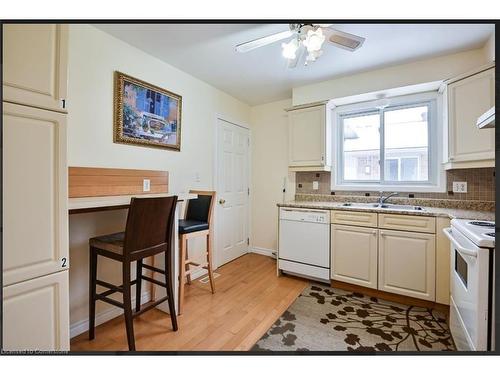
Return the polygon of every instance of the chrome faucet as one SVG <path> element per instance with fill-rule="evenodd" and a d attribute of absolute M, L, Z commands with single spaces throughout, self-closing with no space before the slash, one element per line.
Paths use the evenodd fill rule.
<path fill-rule="evenodd" d="M 397 195 L 399 194 L 396 192 L 391 193 L 387 196 L 383 196 L 384 191 L 381 191 L 380 194 L 379 201 L 379 205 L 381 206 L 390 198 Z"/>

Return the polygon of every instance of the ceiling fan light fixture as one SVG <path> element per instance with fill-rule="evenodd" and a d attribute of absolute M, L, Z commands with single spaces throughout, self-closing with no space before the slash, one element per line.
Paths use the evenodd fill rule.
<path fill-rule="evenodd" d="M 279 32 L 238 44 L 235 48 L 237 52 L 244 53 L 275 43 L 279 41 L 288 40 L 288 42 L 281 43 L 283 57 L 287 59 L 287 68 L 295 68 L 300 61 L 305 61 L 305 65 L 318 59 L 323 53 L 322 48 L 327 38 L 329 43 L 337 47 L 352 51 L 359 49 L 365 40 L 365 38 L 338 30 L 332 27 L 332 24 L 300 23 L 289 24 L 289 30 Z"/>
<path fill-rule="evenodd" d="M 283 43 L 281 44 L 282 48 L 282 55 L 287 59 L 292 60 L 296 58 L 296 53 L 299 47 L 299 45 L 298 40 L 294 38 L 295 39 L 293 39 L 287 43 Z"/>
<path fill-rule="evenodd" d="M 316 30 L 308 30 L 307 33 L 305 40 L 303 42 L 304 45 L 307 49 L 309 53 L 313 52 L 320 51 L 323 43 L 324 43 L 325 39 L 325 35 L 324 35 L 322 30 L 319 26 Z"/>
<path fill-rule="evenodd" d="M 306 65 L 310 62 L 314 62 L 322 55 L 323 51 L 322 50 L 318 50 L 316 51 L 312 51 L 308 52 L 308 54 L 306 58 L 305 65 Z"/>

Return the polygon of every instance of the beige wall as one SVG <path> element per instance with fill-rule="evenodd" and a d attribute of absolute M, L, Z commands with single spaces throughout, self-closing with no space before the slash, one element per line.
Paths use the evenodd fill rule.
<path fill-rule="evenodd" d="M 250 107 L 215 88 L 119 40 L 88 25 L 70 25 L 68 116 L 68 166 L 88 166 L 166 170 L 170 172 L 170 191 L 175 192 L 184 192 L 192 188 L 209 189 L 213 188 L 213 158 L 216 114 L 223 114 L 240 123 L 250 124 Z M 115 69 L 181 95 L 183 99 L 181 152 L 123 145 L 113 143 L 113 73 Z M 70 304 L 72 325 L 87 319 L 88 273 L 88 239 L 93 236 L 123 230 L 127 213 L 122 211 L 70 215 Z M 118 276 L 120 268 L 110 262 L 102 262 L 99 268 L 101 278 L 115 282 L 120 280 Z M 110 307 L 98 304 L 98 313 Z M 194 177 L 199 174 L 199 181 Z"/>
<path fill-rule="evenodd" d="M 293 104 L 296 105 L 309 103 L 377 91 L 451 78 L 483 64 L 487 62 L 487 51 L 482 48 L 463 52 L 390 67 L 337 78 L 330 80 L 308 85 L 293 88 Z"/>
<path fill-rule="evenodd" d="M 294 195 L 294 187 L 293 174 L 288 174 L 288 146 L 287 117 L 284 109 L 291 106 L 291 99 L 287 99 L 253 107 L 251 111 L 252 137 L 252 191 L 251 224 L 251 247 L 260 249 L 277 250 L 277 203 L 283 200 L 283 186 L 285 177 L 288 182 L 287 194 L 289 199 Z"/>
<path fill-rule="evenodd" d="M 495 33 L 493 33 L 488 40 L 483 48 L 487 61 L 495 61 Z"/>

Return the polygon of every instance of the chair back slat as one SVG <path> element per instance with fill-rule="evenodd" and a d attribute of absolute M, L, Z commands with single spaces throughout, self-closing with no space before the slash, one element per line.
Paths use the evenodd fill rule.
<path fill-rule="evenodd" d="M 188 220 L 193 220 L 205 222 L 210 224 L 212 216 L 213 209 L 215 198 L 216 193 L 213 191 L 199 191 L 191 190 L 190 193 L 199 195 L 196 199 L 190 199 L 187 205 L 185 219 Z"/>
<path fill-rule="evenodd" d="M 166 251 L 171 249 L 175 212 L 177 200 L 177 196 L 170 197 L 146 198 L 132 198 L 128 214 L 124 242 L 124 256 L 129 257 L 135 253 L 142 252 L 150 248 L 168 245 Z"/>

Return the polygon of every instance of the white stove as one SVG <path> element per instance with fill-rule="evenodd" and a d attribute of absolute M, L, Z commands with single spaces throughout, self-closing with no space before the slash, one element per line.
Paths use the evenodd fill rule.
<path fill-rule="evenodd" d="M 493 277 L 495 238 L 495 223 L 490 221 L 469 220 L 461 219 L 452 219 L 450 228 L 443 229 L 445 234 L 450 240 L 450 329 L 457 349 L 464 351 L 485 351 L 494 349 L 494 310 L 493 295 L 494 282 Z"/>
<path fill-rule="evenodd" d="M 486 248 L 495 248 L 495 222 L 489 221 L 470 220 L 464 219 L 453 219 L 451 222 L 452 228 L 456 228 L 458 230 L 473 242 L 476 246 Z"/>

